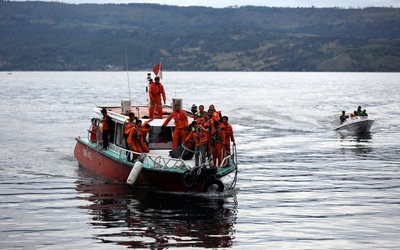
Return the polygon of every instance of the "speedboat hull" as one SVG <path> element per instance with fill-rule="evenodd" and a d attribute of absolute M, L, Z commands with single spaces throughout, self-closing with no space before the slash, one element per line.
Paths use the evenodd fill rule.
<path fill-rule="evenodd" d="M 335 128 L 336 131 L 346 131 L 354 133 L 369 133 L 373 123 L 374 123 L 374 120 L 370 119 L 357 119 L 351 120 L 351 118 L 349 119 L 347 119 L 344 123 L 340 125 Z"/>

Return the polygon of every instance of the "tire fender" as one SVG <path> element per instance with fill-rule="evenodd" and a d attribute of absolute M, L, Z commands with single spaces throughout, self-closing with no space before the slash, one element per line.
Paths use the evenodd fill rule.
<path fill-rule="evenodd" d="M 210 179 L 206 181 L 203 186 L 203 192 L 208 192 L 209 187 L 213 186 L 211 185 L 216 185 L 218 186 L 216 191 L 221 192 L 225 191 L 224 190 L 224 185 L 221 180 L 217 179 Z"/>
<path fill-rule="evenodd" d="M 189 170 L 188 170 L 184 173 L 183 178 L 183 183 L 185 187 L 190 188 L 194 186 L 197 181 L 196 175 L 193 175 L 191 171 Z"/>

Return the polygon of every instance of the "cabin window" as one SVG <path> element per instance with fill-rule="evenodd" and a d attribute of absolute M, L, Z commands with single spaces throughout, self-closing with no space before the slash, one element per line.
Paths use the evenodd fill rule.
<path fill-rule="evenodd" d="M 117 123 L 116 122 L 114 128 L 115 128 L 114 132 L 115 131 L 114 135 L 115 141 L 114 143 L 118 146 L 123 147 L 122 142 L 123 125 L 124 124 Z"/>
<path fill-rule="evenodd" d="M 172 127 L 168 127 L 152 126 L 152 128 L 148 135 L 148 136 L 147 140 L 149 144 L 149 148 L 154 150 L 157 149 L 172 149 L 172 134 L 173 132 Z"/>

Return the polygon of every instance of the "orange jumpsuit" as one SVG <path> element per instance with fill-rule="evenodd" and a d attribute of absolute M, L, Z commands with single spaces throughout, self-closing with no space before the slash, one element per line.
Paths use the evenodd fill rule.
<path fill-rule="evenodd" d="M 136 126 L 134 126 L 131 130 L 129 135 L 127 141 L 131 150 L 138 153 L 147 153 L 149 152 L 149 148 L 148 147 L 144 142 L 141 129 Z"/>
<path fill-rule="evenodd" d="M 127 141 L 131 130 L 135 125 L 135 119 L 131 120 L 132 119 L 126 119 L 123 126 L 123 135 L 125 139 L 126 147 L 126 149 L 130 149 L 129 145 Z"/>
<path fill-rule="evenodd" d="M 200 126 L 199 126 L 195 129 L 198 131 L 191 131 L 187 138 L 185 139 L 185 143 L 186 143 L 193 139 L 195 143 L 195 166 L 199 166 L 200 157 L 202 166 L 205 162 L 206 154 L 207 143 L 208 141 L 207 130 Z"/>
<path fill-rule="evenodd" d="M 213 158 L 213 162 L 214 166 L 221 165 L 222 161 L 223 153 L 223 148 L 225 148 L 226 144 L 226 136 L 223 130 L 221 129 L 217 129 L 212 135 L 212 141 L 213 153 L 212 151 Z"/>
<path fill-rule="evenodd" d="M 223 129 L 225 133 L 226 141 L 226 148 L 225 146 L 226 154 L 229 155 L 230 155 L 230 146 L 232 141 L 234 144 L 235 140 L 234 138 L 232 126 L 228 123 L 224 124 L 225 123 L 221 123 L 221 129 Z"/>
<path fill-rule="evenodd" d="M 154 118 L 154 110 L 156 109 L 157 114 L 157 118 L 162 118 L 163 111 L 162 108 L 161 95 L 165 103 L 166 99 L 166 96 L 163 85 L 160 83 L 153 82 L 150 86 L 149 91 L 150 104 L 149 111 L 149 119 Z"/>
<path fill-rule="evenodd" d="M 141 147 L 142 145 L 142 151 L 146 153 L 150 152 L 149 151 L 149 148 L 147 142 L 146 144 L 146 139 L 148 132 L 149 134 L 150 128 L 151 127 L 147 128 L 146 129 L 146 125 L 149 124 L 150 121 L 153 121 L 151 120 L 149 120 L 147 121 L 146 122 L 142 124 L 141 129 L 141 134 L 142 142 Z"/>
<path fill-rule="evenodd" d="M 166 126 L 173 117 L 175 121 L 175 131 L 174 129 L 172 148 L 174 151 L 178 146 L 178 144 L 184 142 L 185 138 L 186 140 L 186 134 L 187 136 L 185 129 L 188 125 L 188 118 L 186 114 L 183 110 L 179 110 L 181 111 L 175 111 L 164 121 L 163 126 Z"/>

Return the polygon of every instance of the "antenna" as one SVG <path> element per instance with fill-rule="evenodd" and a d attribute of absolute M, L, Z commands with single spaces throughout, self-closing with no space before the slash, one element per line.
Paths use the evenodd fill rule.
<path fill-rule="evenodd" d="M 128 63 L 127 56 L 127 52 L 125 48 L 125 52 L 126 66 L 127 76 L 128 86 L 129 94 L 129 98 L 130 102 L 132 100 L 131 97 L 130 83 L 129 78 Z"/>

